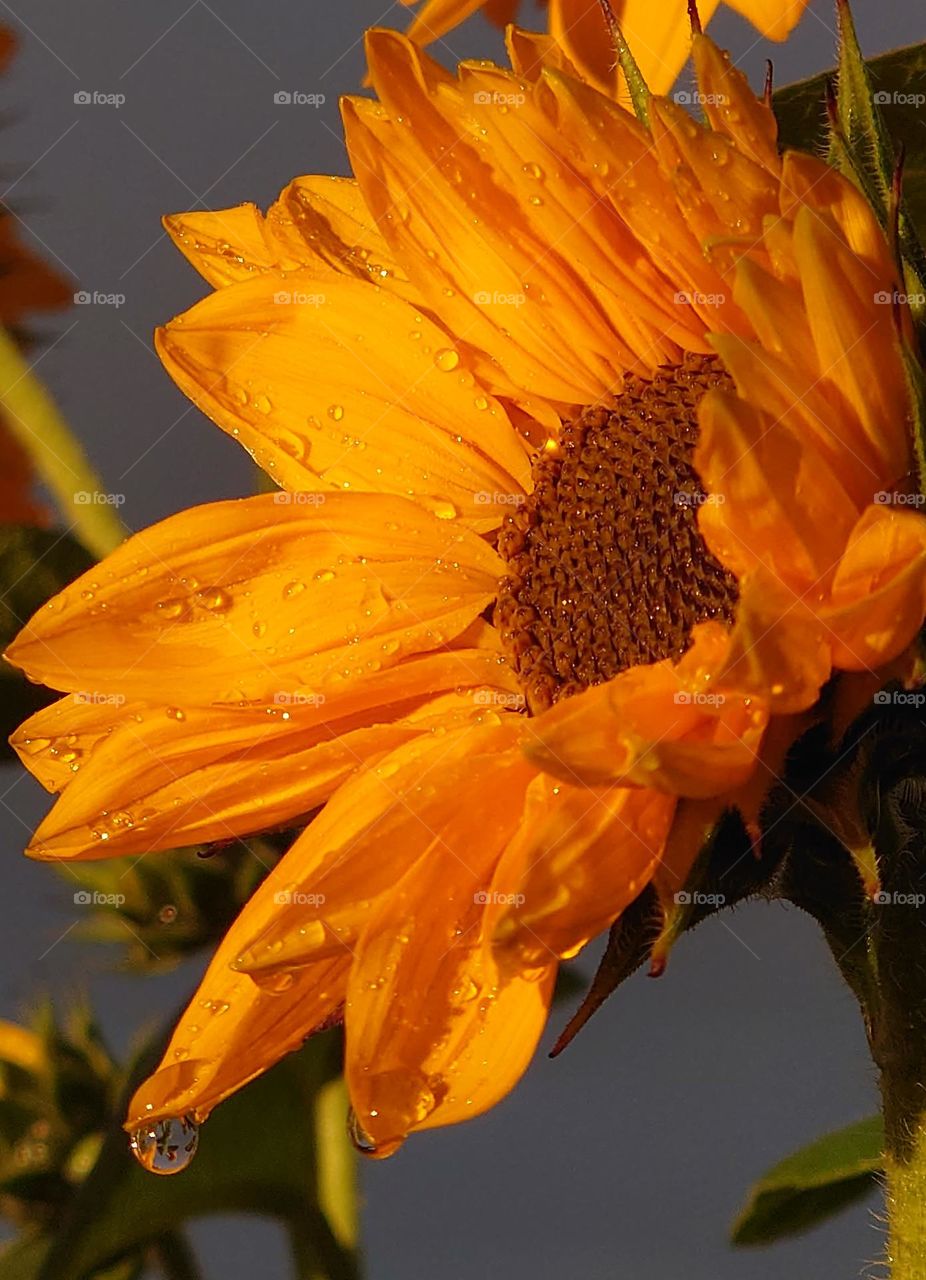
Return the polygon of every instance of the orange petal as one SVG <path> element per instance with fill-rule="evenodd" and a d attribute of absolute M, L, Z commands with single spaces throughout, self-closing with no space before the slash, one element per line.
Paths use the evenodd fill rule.
<path fill-rule="evenodd" d="M 253 203 L 246 203 L 231 209 L 216 211 L 197 211 L 166 216 L 163 220 L 164 226 L 174 243 L 206 281 L 214 287 L 219 288 L 271 271 L 299 266 L 298 258 L 280 258 L 279 246 L 270 243 L 266 235 L 263 215 Z"/>
<path fill-rule="evenodd" d="M 490 895 L 492 903 L 503 904 L 494 932 L 504 969 L 546 967 L 552 959 L 574 955 L 586 942 L 608 927 L 640 892 L 655 871 L 675 809 L 674 799 L 656 791 L 620 787 L 592 788 L 553 784 L 549 778 L 541 777 L 530 783 L 522 825 L 504 856 Z"/>
<path fill-rule="evenodd" d="M 806 309 L 822 375 L 839 391 L 850 413 L 854 412 L 881 462 L 882 474 L 898 478 L 906 473 L 910 463 L 908 424 L 909 407 L 904 374 L 889 300 L 894 284 L 846 246 L 833 220 L 804 206 L 796 213 L 793 249 L 801 277 Z"/>
<path fill-rule="evenodd" d="M 776 174 L 781 168 L 777 143 L 777 124 L 773 111 L 752 92 L 744 75 L 733 66 L 729 53 L 718 48 L 712 40 L 702 35 L 696 35 L 692 42 L 692 52 L 700 98 L 709 122 L 714 129 L 729 136 L 744 155 Z"/>
<path fill-rule="evenodd" d="M 357 945 L 346 1005 L 347 1079 L 359 1123 L 381 1155 L 389 1154 L 411 1129 L 461 1120 L 492 1105 L 511 1088 L 525 1068 L 542 1029 L 554 968 L 552 963 L 535 984 L 505 981 L 498 973 L 482 933 L 484 886 L 490 882 L 495 862 L 519 823 L 529 771 L 516 767 L 517 751 L 496 752 L 494 767 L 482 768 L 481 806 L 474 816 L 454 788 L 438 783 L 438 797 L 415 810 L 412 824 L 427 820 L 439 837 L 374 906 Z M 511 1008 L 522 1025 L 511 1026 L 504 1014 Z"/>
<path fill-rule="evenodd" d="M 276 912 L 254 928 L 237 964 L 254 975 L 302 965 L 356 943 L 371 904 L 392 893 L 398 877 L 420 859 L 455 865 L 476 876 L 478 889 L 488 882 L 482 871 L 487 852 L 502 847 L 520 812 L 521 797 L 533 772 L 516 749 L 523 720 L 518 716 L 477 713 L 471 702 L 469 721 L 463 715 L 396 749 L 342 787 L 290 851 L 288 861 L 292 908 Z"/>
<path fill-rule="evenodd" d="M 267 212 L 266 233 L 298 263 L 312 265 L 321 273 L 320 268 L 327 267 L 329 274 L 353 275 L 397 294 L 414 304 L 418 302 L 417 294 L 400 264 L 395 261 L 367 209 L 356 180 L 343 177 L 305 176 L 293 180 Z"/>
<path fill-rule="evenodd" d="M 38 828 L 27 852 L 45 860 L 109 857 L 227 839 L 302 821 L 360 768 L 403 743 L 470 719 L 485 701 L 517 696 L 504 690 L 472 689 L 433 698 L 433 690 L 465 685 L 481 674 L 488 684 L 501 672 L 494 654 L 463 650 L 414 659 L 327 697 L 282 690 L 273 706 L 188 707 L 181 722 L 161 707 L 132 706 L 116 718 L 105 712 L 106 730 L 91 722 L 81 734 L 55 735 L 48 713 L 40 713 L 27 728 L 29 745 L 14 743 L 27 765 L 39 772 L 52 753 L 79 758 L 80 768 L 67 791 Z M 36 754 L 36 743 L 52 744 Z M 48 737 L 33 736 L 45 728 Z"/>
<path fill-rule="evenodd" d="M 335 1013 L 343 1001 L 350 958 L 348 953 L 301 972 L 278 991 L 262 990 L 246 975 L 234 972 L 229 966 L 237 947 L 235 924 L 231 928 L 177 1026 L 158 1069 L 142 1083 L 129 1103 L 125 1125 L 129 1130 L 164 1118 L 189 1115 L 204 1120 L 213 1107 L 301 1045 L 303 1040 Z M 279 865 L 257 893 L 273 892 Z"/>
<path fill-rule="evenodd" d="M 290 490 L 335 488 L 409 495 L 440 515 L 463 514 L 480 528 L 493 528 L 528 483 L 528 464 L 502 407 L 487 394 L 468 369 L 465 357 L 444 331 L 395 295 L 348 277 L 318 283 L 297 272 L 281 279 L 260 279 L 215 293 L 158 334 L 158 352 L 175 381 L 205 413 L 244 444 L 273 479 Z"/>
<path fill-rule="evenodd" d="M 49 602 L 20 632 L 7 655 L 33 678 L 66 690 L 88 690 L 161 704 L 171 698 L 176 709 L 216 701 L 270 701 L 283 689 L 323 694 L 342 681 L 355 681 L 417 653 L 432 651 L 460 634 L 494 597 L 502 563 L 490 546 L 455 521 L 439 521 L 408 500 L 373 495 L 328 494 L 321 505 L 296 503 L 282 493 L 192 508 L 132 537 L 105 560 Z"/>
<path fill-rule="evenodd" d="M 767 701 L 776 717 L 798 712 L 814 705 L 831 673 L 832 659 L 826 629 L 810 608 L 766 570 L 759 566 L 740 579 L 740 595 L 728 653 L 717 677 L 716 686 L 719 691 L 732 690 L 754 695 Z"/>
<path fill-rule="evenodd" d="M 623 0 L 614 7 L 622 32 L 646 82 L 654 93 L 665 93 L 671 88 L 688 58 L 691 42 L 691 27 L 684 14 L 669 3 L 654 4 L 647 0 Z M 613 93 L 617 82 L 615 67 L 617 60 L 611 35 L 599 6 L 585 3 L 585 0 L 550 0 L 550 33 L 564 48 L 571 59 L 598 88 Z M 703 0 L 698 6 L 702 21 L 707 24 L 717 7 L 718 0 Z"/>
<path fill-rule="evenodd" d="M 714 693 L 712 684 L 730 642 L 720 624 L 705 624 L 695 629 L 693 645 L 677 665 L 669 661 L 627 670 L 611 680 L 565 700 L 529 722 L 529 736 L 525 736 L 525 753 L 539 768 L 568 783 L 589 786 L 625 785 L 655 788 L 668 793 L 699 798 L 720 793 L 745 781 L 755 766 L 756 752 L 767 722 L 767 708 L 761 700 L 733 692 Z"/>
<path fill-rule="evenodd" d="M 784 423 L 771 420 L 768 415 L 728 393 L 714 391 L 704 396 L 699 409 L 700 434 L 694 464 L 711 499 L 698 509 L 699 527 L 709 547 L 724 564 L 739 576 L 761 565 L 798 595 L 812 592 L 815 599 L 823 599 L 825 578 L 833 571 L 857 516 L 857 509 L 812 443 L 793 434 Z"/>
<path fill-rule="evenodd" d="M 834 582 L 829 607 L 820 612 L 832 638 L 834 666 L 853 671 L 876 668 L 899 656 L 919 630 L 926 612 L 926 519 L 914 510 L 899 510 L 886 505 L 870 506 L 862 515 L 852 533 Z"/>

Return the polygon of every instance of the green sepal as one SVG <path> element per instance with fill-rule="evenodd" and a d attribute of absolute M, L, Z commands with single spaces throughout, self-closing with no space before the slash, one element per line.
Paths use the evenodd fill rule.
<path fill-rule="evenodd" d="M 609 0 L 600 0 L 610 32 L 620 68 L 624 76 L 635 115 L 645 127 L 649 128 L 649 107 L 651 92 L 627 42 L 617 19 L 611 8 Z"/>

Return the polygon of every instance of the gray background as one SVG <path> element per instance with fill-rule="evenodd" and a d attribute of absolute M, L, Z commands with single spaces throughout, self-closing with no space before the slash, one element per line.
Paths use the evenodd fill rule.
<path fill-rule="evenodd" d="M 754 907 L 714 922 L 680 944 L 662 981 L 637 978 L 621 990 L 560 1061 L 539 1057 L 521 1088 L 487 1118 L 415 1139 L 392 1161 L 364 1168 L 365 1232 L 371 1280 L 493 1280 L 497 1277 L 599 1280 L 844 1280 L 878 1257 L 882 1245 L 875 1204 L 860 1207 L 801 1241 L 767 1250 L 735 1253 L 725 1244 L 725 1228 L 751 1180 L 798 1144 L 872 1110 L 876 1092 L 857 1014 L 809 920 L 780 908 Z M 255 200 L 265 206 L 297 172 L 346 172 L 336 101 L 362 79 L 361 29 L 375 21 L 404 26 L 407 11 L 379 0 L 326 4 L 304 0 L 133 0 L 0 0 L 0 19 L 19 29 L 24 45 L 12 77 L 0 86 L 0 110 L 18 113 L 3 135 L 3 165 L 19 176 L 9 193 L 30 238 L 87 290 L 126 295 L 124 307 L 80 307 L 45 327 L 51 341 L 39 367 L 104 476 L 106 489 L 126 494 L 125 519 L 137 528 L 194 502 L 243 494 L 253 483 L 243 452 L 187 405 L 158 365 L 149 340 L 154 326 L 192 303 L 205 289 L 159 231 L 162 212 Z M 144 981 L 111 973 L 111 954 L 71 943 L 77 912 L 66 884 L 19 853 L 47 800 L 31 781 L 11 768 L 0 771 L 3 891 L 0 901 L 0 1016 L 16 1016 L 39 986 L 62 992 L 88 985 L 117 1047 L 140 1025 L 170 1010 L 191 989 L 196 967 Z M 713 25 L 757 84 L 770 51 L 781 84 L 832 63 L 834 44 L 830 6 L 819 0 L 789 47 L 769 47 L 730 12 Z M 289 1276 L 283 1244 L 276 1228 L 261 1221 L 223 1220 L 197 1226 L 210 1280 Z M 863 45 L 872 53 L 925 37 L 917 4 L 856 3 Z M 499 37 L 478 19 L 439 47 L 446 60 L 498 52 Z M 78 90 L 126 94 L 124 107 L 74 106 Z M 279 89 L 327 95 L 322 108 L 273 104 Z"/>

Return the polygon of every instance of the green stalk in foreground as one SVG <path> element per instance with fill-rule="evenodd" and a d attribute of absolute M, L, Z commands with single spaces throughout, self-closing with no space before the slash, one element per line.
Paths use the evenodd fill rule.
<path fill-rule="evenodd" d="M 51 396 L 33 372 L 30 364 L 6 330 L 0 328 L 0 408 L 10 431 L 27 452 L 39 476 L 51 492 L 69 528 L 73 528 L 88 551 L 101 558 L 114 549 L 124 538 L 125 532 L 111 495 L 106 494 L 100 479 L 89 463 L 79 442 L 68 426 Z"/>

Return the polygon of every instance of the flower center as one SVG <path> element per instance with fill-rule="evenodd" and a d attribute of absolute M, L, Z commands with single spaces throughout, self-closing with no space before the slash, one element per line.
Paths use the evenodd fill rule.
<path fill-rule="evenodd" d="M 698 435 L 697 410 L 702 396 L 713 387 L 730 388 L 732 381 L 716 358 L 688 354 L 681 365 L 659 369 L 651 381 L 629 377 L 614 407 L 591 407 L 566 426 L 555 450 L 536 454 L 533 471 L 534 493 L 507 519 L 498 544 L 510 572 L 500 585 L 495 618 L 532 712 L 539 712 L 560 699 L 607 680 L 632 666 L 679 658 L 689 646 L 694 625 L 714 618 L 731 623 L 738 596 L 737 580 L 712 556 L 698 530 L 697 511 L 702 502 L 718 500 L 704 494 L 691 460 Z"/>

